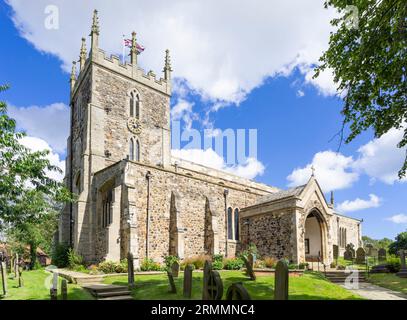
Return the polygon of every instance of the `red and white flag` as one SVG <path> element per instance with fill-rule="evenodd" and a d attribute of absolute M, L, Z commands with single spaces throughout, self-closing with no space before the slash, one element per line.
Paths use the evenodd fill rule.
<path fill-rule="evenodd" d="M 123 39 L 124 43 L 124 46 L 131 48 L 132 46 L 132 39 Z M 143 52 L 145 49 L 145 47 L 137 43 L 136 42 L 136 46 L 138 53 L 139 53 Z"/>

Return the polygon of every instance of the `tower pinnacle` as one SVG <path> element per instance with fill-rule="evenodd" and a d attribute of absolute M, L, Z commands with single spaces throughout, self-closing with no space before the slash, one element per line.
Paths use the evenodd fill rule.
<path fill-rule="evenodd" d="M 73 63 L 70 77 L 71 95 L 73 92 L 73 90 L 75 86 L 76 80 L 76 61 L 71 62 Z"/>
<path fill-rule="evenodd" d="M 133 31 L 132 34 L 132 45 L 130 50 L 131 62 L 134 68 L 137 64 L 137 58 L 138 52 L 137 47 L 136 36 L 136 32 Z"/>
<path fill-rule="evenodd" d="M 86 39 L 84 38 L 82 38 L 82 43 L 80 53 L 80 71 L 82 71 L 84 67 L 86 60 L 87 54 L 86 43 Z"/>
<path fill-rule="evenodd" d="M 90 33 L 91 39 L 91 49 L 92 55 L 96 54 L 98 48 L 99 32 L 100 34 L 99 26 L 98 11 L 96 10 L 94 10 L 93 19 L 91 30 L 91 35 Z"/>
<path fill-rule="evenodd" d="M 170 80 L 171 78 L 171 72 L 173 71 L 171 67 L 170 53 L 168 48 L 166 51 L 165 61 L 165 65 L 163 70 L 164 74 L 164 79 L 166 80 Z"/>

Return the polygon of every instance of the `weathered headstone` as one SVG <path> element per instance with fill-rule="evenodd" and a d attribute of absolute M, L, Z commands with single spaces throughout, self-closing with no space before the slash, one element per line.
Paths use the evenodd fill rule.
<path fill-rule="evenodd" d="M 169 293 L 176 293 L 176 288 L 173 276 L 171 272 L 167 270 L 167 274 L 169 282 Z"/>
<path fill-rule="evenodd" d="M 241 282 L 240 282 L 232 284 L 229 288 L 228 288 L 226 296 L 226 300 L 251 300 L 251 298 L 247 290 L 246 290 Z"/>
<path fill-rule="evenodd" d="M 344 253 L 344 259 L 347 260 L 353 260 L 355 256 L 355 252 L 353 248 L 352 249 L 352 245 L 348 244 L 346 247 L 346 249 Z"/>
<path fill-rule="evenodd" d="M 57 295 L 58 291 L 58 273 L 53 273 L 53 277 L 52 286 L 50 289 L 50 296 L 51 300 L 56 300 L 58 299 Z"/>
<path fill-rule="evenodd" d="M 372 253 L 373 248 L 374 248 L 372 244 L 369 243 L 365 245 L 366 256 L 372 256 L 372 255 L 373 251 Z"/>
<path fill-rule="evenodd" d="M 219 272 L 212 270 L 209 275 L 207 279 L 207 283 L 206 288 L 207 293 L 206 294 L 207 300 L 221 300 L 223 295 L 223 283 L 221 278 Z"/>
<path fill-rule="evenodd" d="M 289 273 L 288 266 L 285 260 L 280 260 L 277 264 L 275 270 L 275 300 L 288 300 L 289 278 Z"/>
<path fill-rule="evenodd" d="M 339 249 L 338 245 L 333 245 L 333 257 L 335 261 L 337 261 L 339 257 Z"/>
<path fill-rule="evenodd" d="M 193 269 L 191 265 L 186 265 L 184 271 L 184 277 L 183 292 L 183 296 L 186 298 L 191 298 L 192 292 L 192 275 Z"/>
<path fill-rule="evenodd" d="M 407 278 L 407 274 L 406 259 L 406 254 L 405 250 L 400 250 L 399 253 L 400 258 L 401 262 L 401 266 L 400 270 L 396 275 L 403 278 Z"/>
<path fill-rule="evenodd" d="M 23 267 L 20 265 L 18 269 L 18 285 L 19 287 L 23 287 L 24 284 L 23 281 L 22 275 L 23 271 Z"/>
<path fill-rule="evenodd" d="M 242 258 L 245 264 L 246 268 L 246 275 L 250 277 L 251 280 L 256 280 L 256 276 L 253 269 L 254 265 L 253 259 L 253 255 L 251 254 L 249 254 L 247 259 L 245 256 L 242 256 Z"/>
<path fill-rule="evenodd" d="M 135 284 L 134 273 L 134 263 L 133 254 L 129 252 L 127 256 L 128 272 L 128 285 L 130 288 L 134 288 Z"/>
<path fill-rule="evenodd" d="M 3 262 L 0 263 L 1 280 L 3 295 L 4 296 L 8 295 L 7 294 L 7 275 L 6 264 Z"/>
<path fill-rule="evenodd" d="M 382 249 L 379 249 L 378 253 L 378 257 L 379 263 L 384 262 L 387 260 L 387 253 L 385 249 L 384 248 L 380 248 Z"/>
<path fill-rule="evenodd" d="M 365 250 L 361 247 L 359 247 L 356 251 L 356 263 L 359 264 L 364 264 L 366 261 L 366 255 Z"/>
<path fill-rule="evenodd" d="M 208 279 L 212 270 L 212 264 L 210 261 L 206 260 L 204 265 L 203 278 L 203 285 L 202 300 L 209 300 L 209 298 L 207 294 L 208 292 L 207 287 Z"/>
<path fill-rule="evenodd" d="M 179 275 L 180 266 L 178 262 L 176 261 L 172 264 L 171 268 L 173 277 L 177 278 Z"/>
<path fill-rule="evenodd" d="M 64 279 L 61 282 L 61 290 L 62 300 L 68 300 L 67 282 L 67 281 L 68 280 Z"/>

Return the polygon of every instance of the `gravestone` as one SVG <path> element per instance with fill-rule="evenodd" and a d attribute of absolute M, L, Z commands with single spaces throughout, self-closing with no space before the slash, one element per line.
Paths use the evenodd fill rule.
<path fill-rule="evenodd" d="M 207 285 L 209 276 L 212 270 L 212 264 L 210 261 L 206 260 L 204 265 L 203 278 L 203 285 L 202 300 L 209 300 L 208 296 L 207 295 L 208 290 L 207 289 Z"/>
<path fill-rule="evenodd" d="M 354 249 L 353 249 L 351 244 L 348 244 L 346 247 L 346 249 L 344 253 L 344 259 L 347 260 L 353 260 L 355 256 L 355 253 Z"/>
<path fill-rule="evenodd" d="M 62 300 L 68 300 L 67 284 L 67 280 L 65 279 L 64 278 L 61 282 L 61 290 Z"/>
<path fill-rule="evenodd" d="M 365 246 L 366 250 L 366 256 L 373 256 L 373 251 L 372 251 L 374 247 L 373 246 L 373 245 L 369 243 L 370 244 L 366 244 Z"/>
<path fill-rule="evenodd" d="M 246 290 L 241 282 L 240 282 L 232 284 L 229 288 L 228 288 L 226 296 L 226 300 L 251 300 L 251 298 L 247 290 Z"/>
<path fill-rule="evenodd" d="M 382 249 L 379 249 L 378 253 L 378 257 L 379 263 L 387 261 L 387 253 L 385 249 L 384 248 L 380 248 Z"/>
<path fill-rule="evenodd" d="M 192 290 L 192 275 L 193 269 L 191 265 L 186 265 L 184 271 L 184 277 L 183 292 L 183 296 L 186 298 L 191 298 Z"/>
<path fill-rule="evenodd" d="M 366 261 L 366 255 L 365 250 L 361 247 L 359 247 L 356 251 L 356 263 L 359 264 L 364 264 Z"/>
<path fill-rule="evenodd" d="M 51 300 L 57 300 L 58 284 L 58 273 L 53 273 L 53 278 L 52 285 L 50 289 L 50 296 Z"/>
<path fill-rule="evenodd" d="M 335 261 L 337 261 L 339 257 L 339 249 L 338 245 L 333 245 L 333 257 Z"/>
<path fill-rule="evenodd" d="M 280 260 L 277 264 L 275 270 L 275 300 L 288 300 L 289 278 L 289 273 L 288 266 L 285 260 Z"/>
<path fill-rule="evenodd" d="M 177 278 L 179 274 L 180 266 L 178 262 L 176 261 L 172 264 L 171 268 L 173 277 Z"/>
<path fill-rule="evenodd" d="M 210 273 L 206 283 L 206 294 L 207 300 L 221 300 L 223 295 L 223 284 L 222 280 L 218 271 L 216 271 L 212 270 Z"/>
<path fill-rule="evenodd" d="M 400 250 L 399 253 L 400 258 L 401 262 L 401 266 L 400 270 L 396 275 L 402 278 L 407 278 L 407 274 L 406 259 L 406 254 L 405 250 Z"/>
<path fill-rule="evenodd" d="M 6 264 L 4 262 L 0 262 L 1 281 L 3 296 L 6 296 L 7 294 L 7 275 Z"/>
<path fill-rule="evenodd" d="M 169 293 L 174 293 L 175 295 L 176 291 L 176 288 L 173 276 L 171 272 L 167 270 L 167 274 L 169 282 Z"/>
<path fill-rule="evenodd" d="M 134 261 L 132 253 L 129 252 L 127 256 L 128 272 L 128 285 L 130 288 L 134 288 L 135 286 L 134 269 Z"/>
<path fill-rule="evenodd" d="M 242 256 L 242 258 L 245 264 L 246 268 L 246 275 L 250 277 L 251 280 L 256 280 L 256 277 L 253 269 L 254 265 L 253 260 L 253 255 L 251 254 L 249 254 L 247 259 L 245 256 Z"/>
<path fill-rule="evenodd" d="M 20 265 L 18 269 L 18 285 L 19 287 L 23 287 L 24 284 L 23 281 L 22 275 L 23 271 L 23 267 Z"/>

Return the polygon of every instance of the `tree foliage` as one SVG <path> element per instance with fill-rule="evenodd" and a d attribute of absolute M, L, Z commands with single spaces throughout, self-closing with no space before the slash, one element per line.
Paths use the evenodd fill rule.
<path fill-rule="evenodd" d="M 59 182 L 49 178 L 48 173 L 54 171 L 62 171 L 58 167 L 51 165 L 47 157 L 49 151 L 45 151 L 33 152 L 21 144 L 20 140 L 24 135 L 24 133 L 16 131 L 16 122 L 7 115 L 7 106 L 5 102 L 0 102 L 0 229 L 15 227 L 19 226 L 22 227 L 30 223 L 38 223 L 42 221 L 42 218 L 48 215 L 54 201 L 61 202 L 72 201 L 71 195 L 65 187 Z M 0 93 L 8 89 L 8 85 L 7 86 L 0 86 Z"/>
<path fill-rule="evenodd" d="M 341 139 L 348 143 L 361 133 L 372 127 L 375 137 L 379 137 L 393 128 L 404 130 L 403 138 L 398 144 L 398 148 L 406 148 L 407 144 L 407 43 L 407 2 L 403 0 L 356 0 L 352 1 L 336 0 L 326 0 L 325 7 L 334 7 L 339 13 L 339 18 L 333 19 L 330 23 L 337 29 L 336 33 L 331 33 L 328 50 L 320 58 L 321 65 L 317 67 L 314 77 L 318 77 L 323 70 L 333 70 L 334 80 L 344 101 L 342 112 L 344 117 L 343 126 L 340 132 Z M 406 175 L 407 165 L 407 152 L 404 164 L 399 173 L 400 178 Z M 344 139 L 344 130 L 349 126 L 350 132 Z M 358 20 L 354 20 L 355 6 L 357 9 L 356 16 Z"/>
<path fill-rule="evenodd" d="M 394 254 L 398 254 L 399 252 L 399 250 L 407 250 L 407 232 L 403 232 L 399 234 L 398 234 L 394 241 L 389 247 L 389 253 Z"/>
<path fill-rule="evenodd" d="M 374 248 L 379 249 L 381 248 L 388 249 L 391 243 L 394 241 L 388 238 L 378 239 L 380 240 L 373 239 L 367 236 L 362 236 L 362 238 L 364 245 L 369 244 L 373 245 Z"/>

